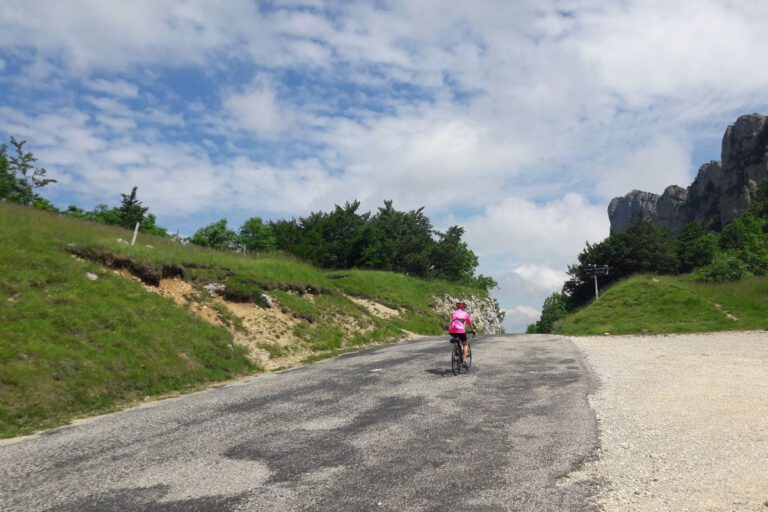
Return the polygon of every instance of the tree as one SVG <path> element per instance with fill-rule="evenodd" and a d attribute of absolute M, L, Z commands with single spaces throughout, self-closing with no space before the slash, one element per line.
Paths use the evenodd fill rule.
<path fill-rule="evenodd" d="M 490 276 L 482 275 L 484 274 L 480 274 L 474 279 L 474 283 L 481 288 L 485 289 L 487 291 L 498 287 L 498 283 L 495 279 Z"/>
<path fill-rule="evenodd" d="M 251 217 L 244 222 L 239 231 L 239 243 L 248 250 L 260 252 L 267 251 L 271 251 L 277 249 L 277 241 L 271 224 L 265 224 L 260 217 Z"/>
<path fill-rule="evenodd" d="M 679 262 L 679 271 L 685 273 L 690 272 L 697 268 L 710 264 L 718 251 L 718 237 L 713 233 L 709 233 L 704 230 L 700 223 L 690 223 L 678 234 L 678 247 L 677 251 Z"/>
<path fill-rule="evenodd" d="M 441 279 L 468 282 L 472 282 L 474 272 L 478 265 L 478 258 L 461 239 L 465 230 L 459 226 L 452 226 L 444 233 L 437 233 L 438 241 L 434 244 L 431 253 L 431 271 L 433 277 Z"/>
<path fill-rule="evenodd" d="M 15 180 L 9 169 L 9 163 L 7 155 L 7 146 L 4 144 L 0 144 L 0 200 L 10 198 L 11 194 L 15 189 Z"/>
<path fill-rule="evenodd" d="M 154 214 L 148 213 L 140 223 L 140 227 L 139 228 L 141 232 L 161 236 L 168 236 L 168 233 L 166 229 L 157 225 L 156 222 L 156 217 Z"/>
<path fill-rule="evenodd" d="M 236 246 L 238 239 L 238 234 L 227 228 L 227 219 L 222 219 L 197 230 L 189 241 L 192 243 L 200 246 L 223 250 L 232 249 Z"/>
<path fill-rule="evenodd" d="M 646 221 L 638 221 L 623 233 L 611 233 L 609 237 L 600 243 L 594 244 L 587 243 L 585 248 L 578 256 L 579 263 L 568 267 L 567 273 L 572 277 L 564 284 L 563 291 L 568 298 L 568 309 L 572 310 L 587 303 L 593 295 L 592 280 L 581 268 L 585 265 L 590 264 L 609 265 L 610 274 L 600 279 L 605 285 L 637 273 L 654 273 L 667 274 L 676 272 L 679 266 L 677 248 L 677 240 L 672 232 L 664 228 L 659 228 Z"/>
<path fill-rule="evenodd" d="M 430 260 L 434 242 L 432 237 L 433 227 L 430 220 L 423 212 L 423 208 L 406 212 L 402 212 L 395 209 L 391 200 L 386 200 L 383 206 L 371 220 L 371 244 L 366 250 L 364 255 L 365 267 L 399 272 L 420 277 L 426 277 L 430 275 L 431 265 Z"/>
<path fill-rule="evenodd" d="M 137 198 L 137 188 L 135 185 L 132 189 L 130 194 L 121 194 L 122 199 L 121 206 L 118 208 L 120 221 L 120 225 L 129 229 L 133 229 L 137 223 L 141 224 L 149 208 L 141 206 L 141 202 Z"/>
<path fill-rule="evenodd" d="M 545 299 L 542 309 L 541 317 L 536 323 L 534 328 L 529 327 L 528 332 L 543 333 L 551 333 L 555 323 L 567 314 L 567 297 L 561 293 L 555 292 Z"/>
<path fill-rule="evenodd" d="M 758 217 L 749 210 L 735 219 L 723 228 L 720 234 L 719 243 L 721 249 L 732 253 L 745 263 L 750 272 L 759 275 L 765 275 L 768 271 L 768 236 L 764 230 L 768 223 L 766 219 Z"/>
<path fill-rule="evenodd" d="M 28 205 L 41 207 L 47 209 L 53 208 L 51 204 L 34 191 L 57 181 L 53 179 L 46 178 L 47 170 L 43 168 L 35 168 L 34 163 L 38 159 L 31 153 L 24 150 L 25 141 L 18 141 L 12 136 L 11 143 L 16 151 L 16 156 L 8 156 L 6 145 L 0 145 L 0 197 Z"/>

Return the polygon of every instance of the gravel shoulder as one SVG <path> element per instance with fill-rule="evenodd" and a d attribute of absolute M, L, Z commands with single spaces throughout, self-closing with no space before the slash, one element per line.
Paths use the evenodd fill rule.
<path fill-rule="evenodd" d="M 605 511 L 768 511 L 768 331 L 683 335 L 578 337 L 570 339 L 584 354 L 600 381 L 597 392 L 589 397 L 598 420 L 601 443 L 595 458 L 570 475 L 568 480 L 575 482 L 598 482 L 597 507 Z"/>

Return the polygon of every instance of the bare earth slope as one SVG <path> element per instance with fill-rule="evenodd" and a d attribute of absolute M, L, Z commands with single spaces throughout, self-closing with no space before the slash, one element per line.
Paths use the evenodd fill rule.
<path fill-rule="evenodd" d="M 601 382 L 598 391 L 589 398 L 599 421 L 600 445 L 597 458 L 569 477 L 573 480 L 602 481 L 597 503 L 603 511 L 768 511 L 768 331 L 726 332 L 694 335 L 581 337 L 571 339 L 587 356 Z"/>

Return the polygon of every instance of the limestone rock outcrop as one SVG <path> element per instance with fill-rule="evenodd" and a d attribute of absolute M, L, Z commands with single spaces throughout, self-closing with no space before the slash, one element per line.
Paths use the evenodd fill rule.
<path fill-rule="evenodd" d="M 735 123 L 727 128 L 722 140 L 721 162 L 713 161 L 701 166 L 695 179 L 687 189 L 674 185 L 668 187 L 661 196 L 652 193 L 635 190 L 622 197 L 614 198 L 607 207 L 612 232 L 621 232 L 640 219 L 648 220 L 655 225 L 679 231 L 690 222 L 700 222 L 705 229 L 719 230 L 736 217 L 747 210 L 756 197 L 759 184 L 768 180 L 768 117 L 758 114 L 739 116 Z"/>
<path fill-rule="evenodd" d="M 457 298 L 447 295 L 433 297 L 434 301 L 432 309 L 445 316 L 446 322 L 446 329 L 449 322 L 450 315 L 454 308 L 455 303 L 460 300 L 464 301 L 467 307 L 467 311 L 470 315 L 478 331 L 487 334 L 499 334 L 504 332 L 502 324 L 505 314 L 496 300 L 492 298 L 485 298 L 476 296 Z"/>

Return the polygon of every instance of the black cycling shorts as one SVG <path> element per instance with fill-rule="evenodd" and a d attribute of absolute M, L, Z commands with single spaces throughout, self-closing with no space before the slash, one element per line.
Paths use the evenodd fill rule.
<path fill-rule="evenodd" d="M 467 334 L 465 333 L 450 333 L 452 339 L 457 338 L 461 341 L 464 342 L 468 341 L 467 340 Z"/>

